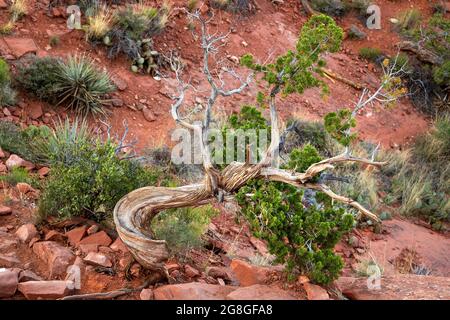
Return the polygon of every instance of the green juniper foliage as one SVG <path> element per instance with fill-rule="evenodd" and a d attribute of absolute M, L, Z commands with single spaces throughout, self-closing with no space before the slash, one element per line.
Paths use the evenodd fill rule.
<path fill-rule="evenodd" d="M 249 220 L 252 230 L 256 236 L 268 241 L 270 252 L 276 256 L 277 261 L 286 264 L 290 278 L 294 278 L 299 272 L 308 274 L 314 282 L 325 284 L 337 278 L 343 265 L 341 258 L 333 253 L 333 247 L 343 235 L 353 227 L 353 216 L 342 209 L 334 206 L 329 198 L 320 193 L 309 192 L 304 205 L 302 202 L 303 192 L 291 186 L 277 182 L 259 181 L 250 182 L 238 192 L 237 198 L 242 208 L 243 215 Z M 280 92 L 284 95 L 295 93 L 302 93 L 306 88 L 321 87 L 325 94 L 328 89 L 325 82 L 317 77 L 322 75 L 322 68 L 326 62 L 320 58 L 323 52 L 336 52 L 340 47 L 343 37 L 343 32 L 330 17 L 320 14 L 312 17 L 302 27 L 295 50 L 290 50 L 284 55 L 278 57 L 274 63 L 263 65 L 256 63 L 251 55 L 244 55 L 241 59 L 241 64 L 262 74 L 262 80 L 266 85 L 269 94 L 259 93 L 257 101 L 261 105 L 274 105 L 276 95 Z M 285 168 L 299 172 L 303 172 L 311 165 L 321 160 L 319 153 L 315 147 L 307 143 L 302 148 L 292 151 Z M 328 121 L 325 126 L 331 135 L 339 139 L 341 144 L 348 144 L 352 138 L 346 137 L 346 131 L 355 124 L 346 110 L 339 113 L 327 115 Z M 241 123 L 233 119 L 234 124 L 249 127 L 248 120 Z"/>
<path fill-rule="evenodd" d="M 332 18 L 324 15 L 316 15 L 311 18 L 302 27 L 295 51 L 290 50 L 284 55 L 278 57 L 274 63 L 263 65 L 256 63 L 252 55 L 248 54 L 244 55 L 241 59 L 241 64 L 247 67 L 263 74 L 263 80 L 265 80 L 268 86 L 272 88 L 270 95 L 272 98 L 280 89 L 284 95 L 296 92 L 301 94 L 307 88 L 319 86 L 327 93 L 327 87 L 324 81 L 316 78 L 315 74 L 322 74 L 321 69 L 325 64 L 325 61 L 320 58 L 320 54 L 327 51 L 332 52 L 336 52 L 340 47 L 343 37 L 343 32 L 341 28 L 337 26 Z M 260 96 L 264 95 L 260 92 Z"/>
<path fill-rule="evenodd" d="M 226 163 L 227 157 L 226 150 L 234 150 L 233 160 L 236 161 L 238 152 L 239 149 L 244 150 L 254 141 L 258 142 L 261 134 L 270 134 L 270 127 L 267 123 L 267 121 L 262 115 L 261 111 L 256 108 L 256 107 L 248 105 L 244 105 L 241 109 L 239 113 L 234 113 L 228 118 L 228 123 L 223 126 L 222 130 L 222 134 L 224 145 L 226 146 L 223 151 L 223 163 Z M 238 145 L 238 140 L 236 134 L 236 130 L 243 130 L 247 135 L 245 141 L 243 141 L 244 145 Z M 257 145 L 258 154 L 257 159 L 260 160 L 259 154 L 264 151 L 262 148 L 264 146 Z M 214 160 L 215 158 L 215 154 L 220 150 L 216 150 L 212 150 Z M 226 143 L 230 142 L 234 145 L 230 148 Z M 254 130 L 255 137 L 252 137 L 252 131 L 245 131 L 247 130 Z M 270 140 L 268 136 L 266 140 Z"/>
<path fill-rule="evenodd" d="M 315 198 L 319 205 L 306 207 L 302 203 L 303 191 L 289 185 L 277 182 L 269 182 L 261 180 L 255 180 L 248 183 L 245 187 L 241 188 L 236 197 L 242 209 L 242 215 L 249 221 L 251 229 L 255 236 L 268 241 L 270 253 L 276 256 L 277 262 L 286 263 L 288 275 L 292 279 L 299 273 L 308 274 L 312 280 L 318 283 L 328 283 L 338 277 L 343 265 L 341 258 L 333 253 L 333 248 L 343 235 L 353 227 L 353 216 L 347 213 L 341 208 L 334 207 L 329 199 L 325 195 L 318 193 Z M 307 142 L 305 145 L 292 151 L 284 168 L 303 173 L 311 164 L 316 163 L 322 159 L 315 147 Z M 254 107 L 244 106 L 239 114 L 230 116 L 228 126 L 234 129 L 250 128 L 267 129 L 266 125 L 261 114 Z"/>
<path fill-rule="evenodd" d="M 347 109 L 342 109 L 337 112 L 332 112 L 327 114 L 324 119 L 325 129 L 329 133 L 331 137 L 341 144 L 347 146 L 356 139 L 356 133 L 349 134 L 349 129 L 356 127 L 356 120 L 352 116 L 352 112 Z"/>
<path fill-rule="evenodd" d="M 299 273 L 306 274 L 317 283 L 326 284 L 337 278 L 343 266 L 343 262 L 341 258 L 333 253 L 333 247 L 341 239 L 342 235 L 350 231 L 353 226 L 353 216 L 341 208 L 333 207 L 330 201 L 321 195 L 316 195 L 316 200 L 323 198 L 318 206 L 313 205 L 306 208 L 302 203 L 303 191 L 289 185 L 277 182 L 269 182 L 261 180 L 256 180 L 241 188 L 237 195 L 237 199 L 242 208 L 242 213 L 250 223 L 254 235 L 267 241 L 270 253 L 275 254 L 277 263 L 286 263 L 286 270 L 290 279 L 294 279 Z M 316 149 L 310 145 L 306 146 L 291 153 L 289 161 L 286 167 L 301 172 L 320 159 Z"/>

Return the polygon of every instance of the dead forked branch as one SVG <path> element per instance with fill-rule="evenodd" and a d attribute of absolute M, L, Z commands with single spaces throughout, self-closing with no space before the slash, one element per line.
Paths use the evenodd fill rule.
<path fill-rule="evenodd" d="M 271 166 L 277 158 L 280 144 L 280 136 L 276 106 L 276 98 L 281 86 L 276 85 L 270 93 L 269 102 L 271 126 L 271 143 L 258 164 L 233 162 L 220 172 L 213 164 L 207 138 L 212 119 L 212 109 L 219 96 L 226 97 L 241 93 L 249 84 L 252 79 L 252 73 L 243 78 L 234 70 L 224 64 L 224 60 L 216 59 L 218 48 L 223 45 L 222 41 L 227 35 L 209 34 L 207 28 L 208 22 L 198 12 L 188 14 L 189 18 L 199 22 L 201 33 L 199 37 L 203 51 L 203 72 L 210 86 L 210 92 L 202 124 L 192 124 L 181 115 L 181 110 L 185 101 L 185 90 L 193 89 L 192 85 L 183 80 L 181 65 L 172 65 L 178 84 L 178 94 L 171 108 L 172 117 L 180 125 L 195 132 L 200 138 L 200 147 L 205 175 L 203 182 L 176 188 L 154 187 L 145 187 L 129 193 L 118 202 L 114 210 L 114 220 L 120 237 L 138 262 L 146 268 L 163 273 L 168 276 L 164 263 L 170 255 L 165 241 L 155 239 L 150 229 L 151 220 L 160 212 L 167 209 L 200 206 L 217 200 L 221 201 L 230 197 L 250 180 L 256 178 L 287 183 L 297 187 L 322 191 L 337 201 L 347 204 L 359 210 L 361 214 L 375 221 L 379 221 L 378 217 L 353 200 L 336 194 L 324 183 L 313 183 L 314 178 L 326 170 L 332 169 L 334 165 L 344 162 L 356 162 L 379 167 L 384 163 L 374 161 L 374 157 L 367 159 L 353 157 L 348 148 L 342 154 L 311 165 L 304 173 L 292 172 Z M 370 95 L 366 90 L 355 108 L 359 110 L 372 101 L 381 98 L 381 89 Z M 230 77 L 240 83 L 236 88 L 227 88 L 225 77 Z M 277 76 L 281 80 L 285 74 L 281 73 Z M 212 67 L 212 60 L 216 62 Z"/>

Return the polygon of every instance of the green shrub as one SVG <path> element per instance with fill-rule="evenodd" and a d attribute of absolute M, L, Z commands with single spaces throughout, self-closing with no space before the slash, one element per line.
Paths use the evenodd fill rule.
<path fill-rule="evenodd" d="M 11 83 L 10 72 L 8 64 L 4 60 L 0 58 L 0 107 L 3 106 L 10 106 L 15 104 L 16 100 L 16 93 L 11 87 Z"/>
<path fill-rule="evenodd" d="M 187 208 L 167 210 L 158 214 L 156 218 L 152 221 L 152 229 L 156 238 L 159 239 L 166 240 L 171 253 L 174 255 L 183 256 L 189 250 L 193 248 L 198 248 L 204 245 L 204 241 L 202 240 L 202 236 L 206 231 L 212 217 L 217 214 L 217 211 L 208 205 L 203 207 L 195 208 Z"/>
<path fill-rule="evenodd" d="M 342 109 L 336 112 L 331 112 L 326 115 L 324 119 L 324 123 L 325 129 L 331 137 L 344 146 L 349 146 L 356 138 L 356 133 L 348 134 L 348 131 L 352 128 L 356 127 L 356 120 L 352 116 L 352 112 L 348 109 Z"/>
<path fill-rule="evenodd" d="M 361 48 L 359 52 L 359 56 L 364 59 L 374 62 L 375 62 L 382 56 L 382 52 L 381 50 L 377 48 L 364 47 L 362 48 Z"/>
<path fill-rule="evenodd" d="M 28 92 L 40 99 L 53 103 L 57 102 L 56 97 L 55 86 L 60 59 L 52 57 L 37 58 L 35 57 L 19 65 L 18 71 L 17 82 Z"/>
<path fill-rule="evenodd" d="M 116 14 L 117 27 L 125 31 L 128 38 L 135 41 L 139 41 L 143 39 L 158 34 L 165 26 L 165 21 L 167 18 L 168 13 L 163 10 L 143 5 L 130 5 Z"/>
<path fill-rule="evenodd" d="M 92 136 L 87 136 L 82 132 L 83 128 L 78 127 L 77 129 L 58 128 L 64 132 L 56 132 L 53 138 L 50 156 L 54 164 L 48 180 L 46 184 L 39 203 L 39 212 L 42 217 L 50 215 L 63 219 L 73 216 L 84 216 L 99 221 L 110 218 L 115 205 L 122 196 L 140 187 L 156 184 L 161 173 L 155 170 L 143 168 L 136 160 L 122 160 L 118 154 L 119 150 L 118 145 L 109 140 L 105 140 Z M 79 133 L 80 137 L 75 136 Z"/>
<path fill-rule="evenodd" d="M 433 78 L 436 83 L 440 85 L 449 86 L 450 86 L 450 60 L 448 60 L 442 65 L 434 68 L 433 73 Z"/>

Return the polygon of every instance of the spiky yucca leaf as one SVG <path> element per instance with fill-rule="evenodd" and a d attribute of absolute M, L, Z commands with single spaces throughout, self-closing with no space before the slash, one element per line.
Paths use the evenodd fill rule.
<path fill-rule="evenodd" d="M 90 59 L 83 55 L 76 56 L 71 56 L 66 63 L 60 61 L 58 65 L 58 71 L 56 72 L 55 91 L 60 99 L 58 105 L 63 104 L 79 113 L 83 115 L 92 114 L 104 114 L 103 104 L 105 104 L 104 95 L 115 90 L 115 88 L 111 81 L 108 73 L 104 71 L 100 71 L 95 67 Z"/>

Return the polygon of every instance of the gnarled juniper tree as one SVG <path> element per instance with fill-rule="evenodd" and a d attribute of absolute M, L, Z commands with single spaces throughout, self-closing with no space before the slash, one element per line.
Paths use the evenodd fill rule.
<path fill-rule="evenodd" d="M 332 254 L 331 249 L 343 232 L 350 228 L 353 219 L 342 210 L 331 205 L 333 200 L 352 207 L 370 219 L 379 221 L 378 217 L 353 200 L 334 193 L 320 177 L 324 171 L 333 169 L 333 165 L 345 162 L 355 162 L 376 166 L 384 164 L 373 159 L 358 158 L 351 155 L 350 150 L 350 131 L 356 112 L 371 102 L 394 99 L 385 89 L 395 75 L 393 70 L 389 69 L 378 90 L 373 93 L 365 89 L 353 112 L 348 112 L 330 117 L 328 126 L 331 133 L 336 135 L 346 147 L 342 154 L 322 160 L 313 147 L 308 146 L 291 154 L 288 164 L 281 168 L 272 165 L 277 160 L 280 143 L 280 136 L 276 103 L 279 94 L 302 93 L 304 89 L 319 86 L 327 90 L 324 82 L 320 79 L 321 67 L 325 64 L 321 57 L 324 52 L 338 51 L 343 35 L 342 31 L 331 18 L 324 15 L 313 16 L 302 28 L 296 47 L 278 58 L 272 63 L 260 64 L 250 55 L 242 56 L 241 63 L 253 70 L 245 79 L 230 67 L 222 64 L 218 58 L 212 67 L 211 62 L 227 35 L 209 34 L 207 28 L 209 20 L 202 17 L 199 12 L 187 13 L 189 18 L 199 22 L 201 33 L 199 37 L 203 54 L 203 72 L 211 88 L 206 104 L 204 118 L 201 124 L 192 123 L 180 115 L 185 99 L 185 92 L 194 86 L 185 82 L 182 73 L 182 65 L 173 63 L 172 67 L 179 84 L 179 91 L 171 108 L 171 113 L 176 123 L 200 136 L 200 147 L 205 175 L 203 182 L 175 188 L 147 187 L 133 191 L 119 201 L 114 209 L 114 218 L 118 233 L 135 258 L 146 268 L 168 274 L 164 264 L 168 257 L 166 241 L 156 240 L 150 228 L 150 221 L 161 211 L 166 209 L 199 206 L 215 201 L 227 201 L 237 193 L 242 204 L 245 197 L 256 204 L 252 209 L 244 207 L 244 211 L 258 235 L 268 240 L 270 248 L 276 253 L 280 261 L 286 261 L 291 270 L 299 267 L 302 271 L 306 271 L 318 282 L 326 283 L 335 277 L 342 264 Z M 213 163 L 208 133 L 213 119 L 212 111 L 218 97 L 226 98 L 246 90 L 255 73 L 257 81 L 265 81 L 267 90 L 258 94 L 258 102 L 270 108 L 270 145 L 260 156 L 256 164 L 234 161 L 222 169 Z M 302 202 L 301 193 L 298 189 L 317 192 L 321 200 L 311 206 Z M 228 89 L 225 75 L 241 82 L 237 88 Z M 249 195 L 244 191 L 252 189 L 254 193 Z M 239 119 L 235 119 L 235 124 L 239 126 Z M 270 202 L 263 199 L 272 198 Z"/>

